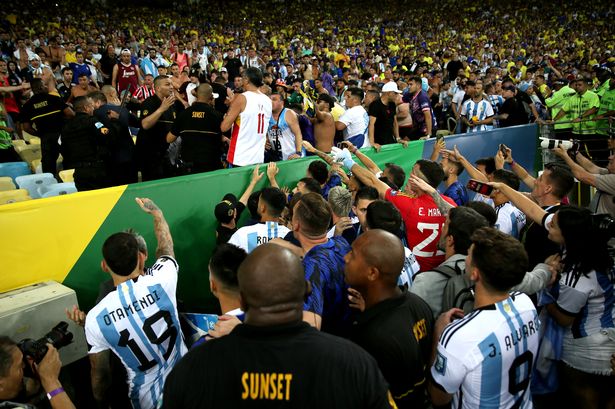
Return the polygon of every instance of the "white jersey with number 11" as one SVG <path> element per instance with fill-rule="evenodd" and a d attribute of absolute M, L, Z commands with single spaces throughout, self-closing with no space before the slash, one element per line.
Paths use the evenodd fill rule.
<path fill-rule="evenodd" d="M 244 110 L 239 114 L 232 127 L 232 134 L 227 159 L 230 164 L 237 166 L 245 166 L 263 163 L 267 131 L 272 113 L 272 104 L 269 97 L 259 92 L 247 91 L 241 94 L 246 98 L 246 104 Z"/>

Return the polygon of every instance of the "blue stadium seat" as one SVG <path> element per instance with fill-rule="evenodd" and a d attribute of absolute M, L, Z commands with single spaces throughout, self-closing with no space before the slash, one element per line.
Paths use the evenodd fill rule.
<path fill-rule="evenodd" d="M 0 163 L 0 176 L 10 176 L 15 182 L 17 177 L 25 175 L 28 175 L 32 173 L 29 166 L 27 162 L 7 162 L 5 163 Z"/>
<path fill-rule="evenodd" d="M 18 176 L 15 180 L 19 188 L 28 190 L 30 195 L 33 199 L 40 198 L 40 193 L 39 195 L 38 189 L 43 186 L 47 186 L 58 183 L 57 181 L 51 173 L 44 173 L 40 174 L 34 174 L 30 175 Z"/>
<path fill-rule="evenodd" d="M 38 192 L 41 198 L 46 198 L 55 196 L 64 195 L 77 192 L 77 188 L 73 182 L 68 182 L 66 183 L 58 183 L 46 186 L 42 186 L 38 188 Z"/>

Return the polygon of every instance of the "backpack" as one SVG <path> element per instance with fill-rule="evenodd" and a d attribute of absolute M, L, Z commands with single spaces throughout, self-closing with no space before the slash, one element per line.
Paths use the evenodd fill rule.
<path fill-rule="evenodd" d="M 463 310 L 465 315 L 473 311 L 474 303 L 474 286 L 470 280 L 465 277 L 465 269 L 461 269 L 456 261 L 455 268 L 447 265 L 439 266 L 432 270 L 441 273 L 448 278 L 442 296 L 442 306 L 441 311 L 444 312 L 452 308 L 459 308 Z"/>

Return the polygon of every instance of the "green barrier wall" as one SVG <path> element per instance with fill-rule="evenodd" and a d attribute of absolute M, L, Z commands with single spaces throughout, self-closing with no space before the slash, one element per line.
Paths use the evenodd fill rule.
<path fill-rule="evenodd" d="M 93 305 L 100 283 L 110 277 L 100 270 L 101 246 L 109 235 L 131 227 L 138 231 L 147 239 L 150 255 L 149 264 L 153 263 L 156 244 L 151 217 L 143 212 L 134 201 L 135 197 L 148 197 L 158 203 L 168 220 L 175 243 L 176 257 L 180 266 L 178 297 L 185 302 L 186 309 L 194 311 L 215 311 L 217 304 L 209 292 L 207 262 L 214 246 L 216 222 L 213 213 L 214 207 L 226 193 L 242 194 L 250 179 L 252 168 L 238 168 L 210 173 L 118 187 L 0 206 L 0 258 L 4 272 L 0 277 L 0 291 L 5 291 L 46 280 L 56 280 L 74 289 L 77 293 L 81 307 L 87 310 Z M 536 158 L 537 126 L 529 125 L 475 134 L 456 135 L 444 138 L 449 149 L 456 144 L 467 158 L 472 161 L 484 156 L 492 156 L 497 151 L 499 142 L 512 147 L 515 160 L 527 169 L 532 169 Z M 417 140 L 404 149 L 401 145 L 385 146 L 379 154 L 369 148 L 366 152 L 382 169 L 387 162 L 393 162 L 403 167 L 408 174 L 416 159 L 430 157 L 434 139 L 425 143 Z M 281 186 L 293 187 L 304 175 L 309 162 L 316 158 L 279 162 L 280 173 L 277 178 Z M 265 176 L 256 189 L 264 187 L 267 182 Z M 463 173 L 460 179 L 465 182 L 467 175 Z M 265 171 L 266 166 L 261 164 L 261 171 Z"/>
<path fill-rule="evenodd" d="M 101 257 L 100 250 L 105 239 L 113 233 L 129 228 L 134 228 L 144 236 L 147 242 L 150 255 L 148 262 L 153 263 L 156 242 L 153 232 L 151 217 L 140 210 L 134 201 L 135 197 L 147 197 L 155 201 L 163 211 L 170 226 L 175 246 L 176 256 L 180 269 L 178 296 L 190 311 L 207 311 L 217 309 L 217 304 L 211 295 L 209 289 L 207 262 L 215 244 L 216 221 L 212 211 L 226 193 L 232 193 L 239 197 L 249 182 L 253 167 L 224 170 L 198 175 L 181 177 L 160 181 L 129 185 L 98 230 L 66 278 L 64 284 L 76 290 L 81 305 L 87 308 L 92 306 L 98 291 L 98 284 L 109 277 L 99 268 Z M 408 171 L 423 152 L 423 141 L 417 141 L 404 148 L 400 146 L 385 146 L 378 155 L 372 150 L 366 153 L 381 166 L 388 162 L 395 162 Z M 277 179 L 280 186 L 294 187 L 297 181 L 304 176 L 308 165 L 314 157 L 278 163 L 280 170 Z M 266 174 L 257 186 L 256 191 L 268 183 Z M 267 167 L 261 164 L 261 168 L 264 173 Z"/>

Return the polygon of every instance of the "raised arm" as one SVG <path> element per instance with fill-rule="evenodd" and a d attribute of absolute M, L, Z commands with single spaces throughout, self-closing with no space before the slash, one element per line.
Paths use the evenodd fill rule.
<path fill-rule="evenodd" d="M 380 197 L 384 199 L 384 198 L 389 187 L 388 185 L 380 180 L 371 172 L 367 169 L 362 167 L 354 162 L 351 162 L 354 164 L 349 168 L 353 173 L 353 175 L 359 179 L 363 184 L 374 187 L 378 192 Z M 346 161 L 344 164 L 346 165 Z"/>
<path fill-rule="evenodd" d="M 436 141 L 433 146 L 432 153 L 430 157 L 431 162 L 432 161 L 437 162 L 441 152 L 442 151 L 446 149 L 446 147 L 443 139 L 438 140 L 437 138 Z"/>
<path fill-rule="evenodd" d="M 374 187 L 378 191 L 381 198 L 384 198 L 389 187 L 388 185 L 377 178 L 373 173 L 357 164 L 351 157 L 350 151 L 345 148 L 342 150 L 338 149 L 334 151 L 335 160 L 342 163 L 348 169 L 352 171 L 354 176 L 360 180 L 363 184 Z"/>
<path fill-rule="evenodd" d="M 537 204 L 525 195 L 513 189 L 504 183 L 496 182 L 488 182 L 487 184 L 499 190 L 503 194 L 520 210 L 528 217 L 538 224 L 542 224 L 543 218 L 547 213 Z"/>
<path fill-rule="evenodd" d="M 558 146 L 552 150 L 556 155 L 563 159 L 570 168 L 575 178 L 582 182 L 590 185 L 596 187 L 596 175 L 587 171 L 585 168 L 578 164 L 568 155 L 567 150 L 561 147 L 562 146 Z"/>
<path fill-rule="evenodd" d="M 135 198 L 136 202 L 138 203 L 142 210 L 151 215 L 152 215 L 154 222 L 154 229 L 157 240 L 156 258 L 165 255 L 175 257 L 172 238 L 169 227 L 160 208 L 152 201 L 147 198 Z"/>
<path fill-rule="evenodd" d="M 250 182 L 246 189 L 242 195 L 239 200 L 242 203 L 247 206 L 248 200 L 253 191 L 256 184 L 260 181 L 263 176 L 263 173 L 259 173 L 259 165 L 255 165 Z"/>
<path fill-rule="evenodd" d="M 345 141 L 341 143 L 343 143 L 348 149 L 351 153 L 355 155 L 366 168 L 371 172 L 376 175 L 382 171 L 375 162 L 374 162 L 349 141 Z"/>
<path fill-rule="evenodd" d="M 8 93 L 12 92 L 21 91 L 29 88 L 29 84 L 25 82 L 21 84 L 16 86 L 6 86 L 0 87 L 0 93 Z"/>
<path fill-rule="evenodd" d="M 267 169 L 266 171 L 269 182 L 272 187 L 279 188 L 279 186 L 276 179 L 276 175 L 279 173 L 279 169 L 276 164 L 275 162 L 271 162 L 267 165 Z"/>
<path fill-rule="evenodd" d="M 444 200 L 437 190 L 430 185 L 422 179 L 414 175 L 410 175 L 409 182 L 413 188 L 416 188 L 423 191 L 431 196 L 436 204 L 442 215 L 446 215 L 450 209 L 456 207 Z"/>
<path fill-rule="evenodd" d="M 586 157 L 580 152 L 576 154 L 574 159 L 578 165 L 579 165 L 588 172 L 592 174 L 603 174 L 609 171 L 604 168 L 602 168 L 596 165 L 590 160 Z"/>
<path fill-rule="evenodd" d="M 536 179 L 522 166 L 519 163 L 515 162 L 512 156 L 512 150 L 503 144 L 506 154 L 506 158 L 499 149 L 495 157 L 496 169 L 502 169 L 504 163 L 509 163 L 511 171 L 512 171 L 519 177 L 521 181 L 531 189 L 533 189 Z"/>
<path fill-rule="evenodd" d="M 456 160 L 460 162 L 471 178 L 479 181 L 486 182 L 488 181 L 487 176 L 480 171 L 476 168 L 461 154 L 456 145 L 455 146 L 453 151 L 447 150 L 443 151 Z"/>
<path fill-rule="evenodd" d="M 307 141 L 302 141 L 302 145 L 306 150 L 308 152 L 313 154 L 317 156 L 323 160 L 329 165 L 331 166 L 335 163 L 332 157 L 329 155 L 315 148 L 311 143 Z"/>

